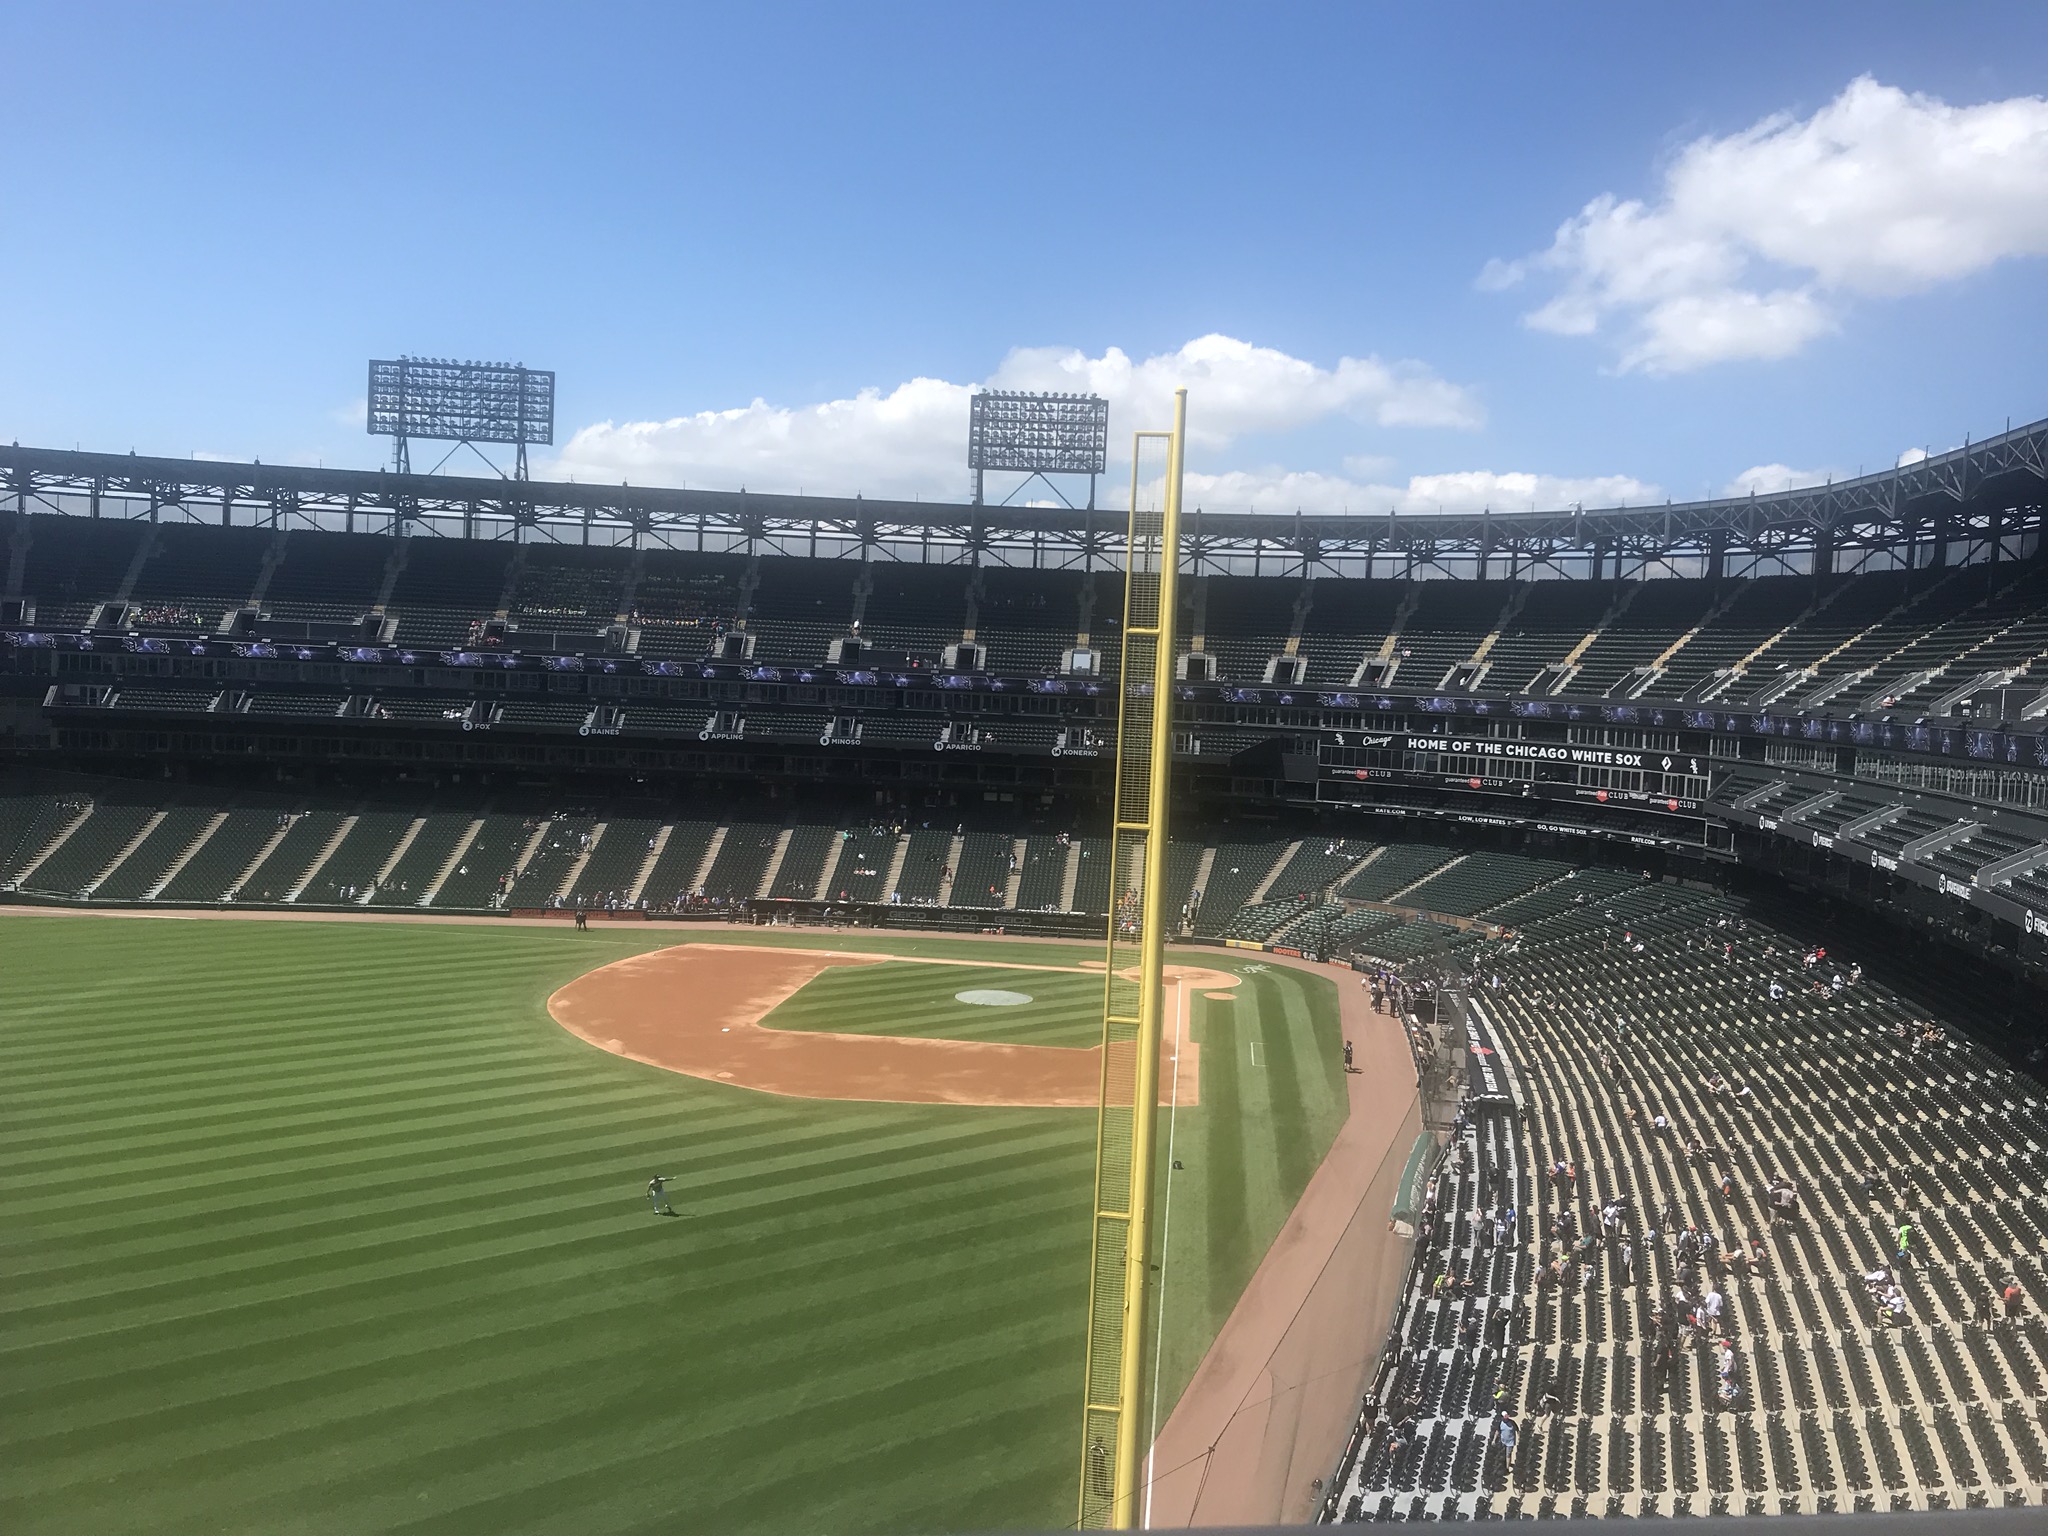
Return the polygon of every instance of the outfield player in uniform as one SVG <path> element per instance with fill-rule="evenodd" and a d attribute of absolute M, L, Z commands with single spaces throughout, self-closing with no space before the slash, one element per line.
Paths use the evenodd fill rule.
<path fill-rule="evenodd" d="M 648 1194 L 654 1213 L 658 1215 L 677 1215 L 669 1205 L 665 1190 L 666 1176 L 653 1176 L 648 1185 Z"/>

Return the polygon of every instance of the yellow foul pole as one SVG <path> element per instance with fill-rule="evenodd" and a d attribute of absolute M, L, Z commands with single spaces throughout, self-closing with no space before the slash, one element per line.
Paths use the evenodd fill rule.
<path fill-rule="evenodd" d="M 1171 763 L 1178 530 L 1183 475 L 1186 390 L 1178 390 L 1172 432 L 1136 433 L 1127 559 L 1108 934 L 1080 1510 L 1082 1528 L 1130 1529 L 1139 1523 L 1146 1452 L 1142 1407 L 1163 996 L 1163 951 L 1170 915 L 1164 912 L 1168 795 Z M 1139 507 L 1138 445 L 1162 437 L 1168 442 L 1168 465 L 1159 511 Z"/>

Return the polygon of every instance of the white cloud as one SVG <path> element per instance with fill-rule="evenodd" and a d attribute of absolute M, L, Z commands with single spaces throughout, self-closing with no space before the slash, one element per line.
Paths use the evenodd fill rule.
<path fill-rule="evenodd" d="M 1476 280 L 1482 289 L 1499 291 L 1540 275 L 1556 275 L 1560 291 L 1524 317 L 1530 327 L 1564 335 L 1590 335 L 1613 323 L 1622 331 L 1621 368 L 1673 374 L 1728 360 L 1784 357 L 1837 327 L 1851 298 L 1902 296 L 1978 272 L 2003 259 L 2048 254 L 2048 99 L 2025 96 L 1960 108 L 1861 77 L 1807 119 L 1778 114 L 1727 137 L 1698 139 L 1676 155 L 1654 204 L 1602 195 L 1561 226 L 1550 248 L 1516 261 L 1489 261 Z"/>
<path fill-rule="evenodd" d="M 1921 462 L 1930 456 L 1926 448 L 1914 447 L 1903 451 L 1896 460 L 1896 467 L 1903 468 Z"/>
<path fill-rule="evenodd" d="M 1184 491 L 1186 505 L 1214 511 L 1385 513 L 1391 511 L 1412 513 L 1550 510 L 1571 506 L 1644 505 L 1664 499 L 1657 485 L 1621 475 L 1571 477 L 1523 472 L 1467 471 L 1410 476 L 1405 482 L 1361 481 L 1309 472 L 1272 469 L 1215 474 L 1187 473 Z"/>
<path fill-rule="evenodd" d="M 875 389 L 813 405 L 787 407 L 757 399 L 747 406 L 651 421 L 607 422 L 582 428 L 565 444 L 550 472 L 564 477 L 839 494 L 960 499 L 969 484 L 964 462 L 970 386 L 921 376 L 885 392 Z M 1190 448 L 1214 455 L 1248 433 L 1282 433 L 1324 421 L 1346 420 L 1388 427 L 1477 427 L 1484 413 L 1468 392 L 1414 361 L 1344 358 L 1331 368 L 1225 336 L 1209 334 L 1168 353 L 1136 361 L 1115 347 L 1094 358 L 1074 349 L 1032 348 L 1013 350 L 986 382 L 992 388 L 1094 392 L 1110 400 L 1112 460 L 1124 453 L 1132 429 L 1170 426 L 1173 388 L 1190 389 Z"/>
<path fill-rule="evenodd" d="M 1795 488 L 1820 486 L 1832 478 L 1829 471 L 1797 469 L 1780 463 L 1769 463 L 1750 467 L 1735 477 L 1720 494 L 1730 497 L 1746 497 L 1752 495 L 1769 495 Z"/>

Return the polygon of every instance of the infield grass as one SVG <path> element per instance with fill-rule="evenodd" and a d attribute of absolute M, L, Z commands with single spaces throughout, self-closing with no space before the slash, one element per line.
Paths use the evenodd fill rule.
<path fill-rule="evenodd" d="M 0 1523 L 9 1532 L 319 1532 L 912 1531 L 1066 1525 L 1071 1518 L 1094 1115 L 1081 1111 L 871 1105 L 783 1099 L 681 1077 L 597 1051 L 552 1024 L 547 994 L 594 965 L 677 940 L 658 931 L 7 917 L 0 924 Z M 1342 1104 L 1333 989 L 1315 977 L 1256 971 L 1234 1004 L 1197 1001 L 1204 1104 L 1176 1117 L 1163 1401 L 1172 1401 L 1334 1133 Z M 879 934 L 874 948 L 984 960 L 1018 949 Z M 641 1190 L 651 1172 L 673 1175 L 679 1219 L 653 1219 Z M 775 933 L 764 942 L 849 948 L 862 941 Z M 985 981 L 968 968 L 884 967 L 949 972 L 947 994 Z M 1030 959 L 1073 964 L 1091 951 L 1034 945 Z M 1025 1010 L 958 1008 L 964 1030 Z M 1043 995 L 998 965 L 991 985 Z M 881 1027 L 909 1017 L 887 993 Z"/>

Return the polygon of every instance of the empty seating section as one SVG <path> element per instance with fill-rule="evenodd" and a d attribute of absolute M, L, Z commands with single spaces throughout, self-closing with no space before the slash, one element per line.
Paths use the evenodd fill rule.
<path fill-rule="evenodd" d="M 1814 669 L 1821 682 L 1852 677 L 1860 678 L 1845 695 L 1849 699 L 1882 698 L 1886 690 L 1880 678 L 1900 679 L 1906 669 L 1892 660 L 1909 647 L 1925 658 L 1928 652 L 1916 644 L 1921 638 L 1950 632 L 1947 627 L 1989 596 L 1994 573 L 1983 567 L 1962 569 L 1908 586 L 1900 605 L 1839 650 L 1817 662 Z M 1922 661 L 1931 666 L 1937 658 Z"/>
<path fill-rule="evenodd" d="M 139 901 L 165 877 L 176 860 L 201 836 L 214 816 L 210 809 L 174 805 L 157 820 L 144 837 L 106 873 L 93 893 L 96 899 L 107 901 Z"/>
<path fill-rule="evenodd" d="M 1957 583 L 1954 595 L 1959 598 L 1975 597 L 1968 606 L 1928 628 L 1918 624 L 1893 636 L 1894 643 L 1856 684 L 1852 696 L 1879 700 L 1890 697 L 1903 704 L 1918 697 L 1930 700 L 1936 693 L 1969 681 L 1979 669 L 1966 666 L 1961 675 L 1950 680 L 1947 669 L 1978 651 L 2041 606 L 2042 594 L 2033 574 L 1967 572 L 1968 580 Z M 1928 673 L 1940 678 L 1938 683 L 1929 679 Z"/>
<path fill-rule="evenodd" d="M 1260 681 L 1268 658 L 1281 651 L 1292 626 L 1292 615 L 1303 584 L 1297 579 L 1244 577 L 1223 581 L 1210 579 L 1207 584 L 1204 651 L 1215 657 L 1220 677 L 1249 681 Z M 1183 633 L 1190 635 L 1193 584 L 1183 584 Z"/>
<path fill-rule="evenodd" d="M 1664 674 L 1652 692 L 1667 697 L 1681 697 L 1719 674 L 1729 673 L 1805 611 L 1814 599 L 1812 579 L 1792 576 L 1744 577 L 1733 592 L 1718 593 L 1719 609 L 1666 661 Z"/>
<path fill-rule="evenodd" d="M 880 652 L 931 662 L 972 626 L 994 672 L 1049 673 L 1084 630 L 1114 678 L 1120 582 L 1068 572 L 705 553 L 361 533 L 221 527 L 203 522 L 120 525 L 33 514 L 21 583 L 46 627 L 78 626 L 134 572 L 130 620 L 175 633 L 210 632 L 258 591 L 279 638 L 293 621 L 352 622 L 385 594 L 400 644 L 435 648 L 463 643 L 502 606 L 526 649 L 586 650 L 619 614 L 640 628 L 639 653 L 651 659 L 704 657 L 720 635 L 743 623 L 763 664 L 819 664 L 860 614 L 860 636 Z M 1856 677 L 1842 693 L 1921 708 L 1983 674 L 2023 673 L 2048 651 L 2048 577 L 2035 562 L 1849 576 L 1523 580 L 1442 580 L 1205 576 L 1183 586 L 1186 636 L 1200 607 L 1202 643 L 1224 679 L 1255 682 L 1296 631 L 1311 686 L 1347 685 L 1362 661 L 1386 651 L 1398 687 L 1426 692 L 1449 686 L 1495 693 L 1540 692 L 1684 694 L 1741 703 L 1811 693 Z M 1244 744 L 1220 724 L 1202 733 L 1209 750 L 1234 751 Z M 128 707 L 198 707 L 139 691 Z M 256 707 L 268 713 L 306 713 L 285 695 Z M 1661 676 L 1630 678 L 1670 652 Z"/>
<path fill-rule="evenodd" d="M 702 883 L 703 894 L 714 901 L 743 902 L 755 898 L 781 831 L 781 827 L 760 823 L 736 822 L 729 825 L 721 847 Z"/>
<path fill-rule="evenodd" d="M 663 822 L 651 816 L 612 816 L 596 831 L 595 840 L 568 893 L 568 901 L 596 907 L 618 908 L 626 905 L 642 868 L 646 865 Z"/>
<path fill-rule="evenodd" d="M 1715 584 L 1703 581 L 1659 579 L 1637 583 L 1627 603 L 1581 655 L 1569 691 L 1603 695 L 1616 688 L 1632 670 L 1648 666 L 1704 619 L 1716 600 Z"/>
<path fill-rule="evenodd" d="M 211 707 L 219 690 L 211 687 L 174 684 L 158 685 L 124 682 L 116 689 L 115 707 L 153 710 L 206 711 Z"/>
<path fill-rule="evenodd" d="M 1206 848 L 1202 842 L 1169 841 L 1161 910 L 1170 929 L 1177 930 L 1184 926 L 1194 886 Z"/>
<path fill-rule="evenodd" d="M 1373 851 L 1374 845 L 1366 842 L 1326 837 L 1311 837 L 1300 841 L 1275 874 L 1268 893 L 1275 899 L 1321 894 L 1344 877 Z"/>
<path fill-rule="evenodd" d="M 1616 582 L 1531 581 L 1517 597 L 1519 605 L 1488 652 L 1484 687 L 1492 692 L 1513 693 L 1525 691 L 1544 668 L 1561 662 L 1595 627 L 1613 604 L 1621 588 Z"/>
<path fill-rule="evenodd" d="M 157 528 L 154 548 L 138 573 L 130 598 L 137 610 L 133 619 L 138 626 L 212 633 L 226 614 L 245 604 L 259 578 L 268 538 L 248 536 L 246 532 L 199 524 L 164 524 Z M 111 588 L 99 595 L 110 598 L 115 594 Z"/>
<path fill-rule="evenodd" d="M 397 541 L 388 538 L 296 529 L 287 536 L 283 560 L 273 569 L 262 607 L 279 618 L 344 624 L 367 612 L 375 600 Z"/>
<path fill-rule="evenodd" d="M 872 591 L 866 601 L 862 635 L 880 650 L 905 652 L 935 661 L 944 647 L 961 641 L 965 621 L 966 593 L 972 572 L 956 567 L 929 567 L 907 563 L 875 564 L 871 570 Z M 823 661 L 824 651 L 798 659 Z"/>
<path fill-rule="evenodd" d="M 826 872 L 827 861 L 835 857 L 839 841 L 836 829 L 823 825 L 799 825 L 791 829 L 782 860 L 766 895 L 777 899 L 810 900 L 814 898 Z"/>
<path fill-rule="evenodd" d="M 130 843 L 139 837 L 158 813 L 150 806 L 98 799 L 89 815 L 22 880 L 23 889 L 71 897 L 86 894 Z"/>
<path fill-rule="evenodd" d="M 2020 837 L 1989 827 L 1980 827 L 1963 838 L 1927 852 L 1923 857 L 1923 862 L 1957 879 L 1969 881 L 1984 867 L 2034 846 L 2034 839 Z"/>
<path fill-rule="evenodd" d="M 229 811 L 197 850 L 157 893 L 155 899 L 168 904 L 216 902 L 222 900 L 261 851 L 287 825 L 287 813 L 275 810 L 244 809 Z"/>
<path fill-rule="evenodd" d="M 441 843 L 443 858 L 454 845 L 455 837 L 467 829 L 468 818 L 438 817 L 416 818 L 408 812 L 363 811 L 323 863 L 312 869 L 295 904 L 328 905 L 363 902 L 368 896 L 378 876 L 403 843 L 408 856 L 420 841 L 416 835 L 409 845 L 404 841 L 418 820 L 422 834 L 431 822 L 447 828 L 446 840 Z M 424 882 L 435 870 L 428 870 L 411 894 L 415 900 L 424 893 Z M 401 894 L 394 891 L 391 899 L 398 900 Z"/>
<path fill-rule="evenodd" d="M 1536 887 L 1562 878 L 1571 872 L 1571 866 L 1555 861 L 1489 853 L 1460 860 L 1430 875 L 1404 891 L 1399 900 L 1403 906 L 1461 916 L 1478 916 Z"/>
<path fill-rule="evenodd" d="M 700 891 L 698 883 L 705 859 L 720 829 L 716 823 L 698 821 L 675 824 L 647 876 L 640 896 L 644 903 L 657 908 L 678 906 Z"/>
<path fill-rule="evenodd" d="M 802 664 L 824 664 L 831 641 L 847 636 L 853 618 L 854 588 L 861 575 L 861 567 L 853 562 L 815 563 L 793 558 L 769 557 L 759 561 L 759 584 L 753 598 L 747 629 L 757 637 L 757 660 L 772 659 Z"/>
<path fill-rule="evenodd" d="M 420 906 L 427 900 L 439 875 L 463 841 L 469 837 L 475 818 L 466 812 L 456 813 L 432 813 L 425 816 L 381 881 L 375 881 L 376 870 L 374 866 L 360 878 L 344 882 L 358 887 L 358 901 L 362 889 L 375 885 L 367 904 L 378 906 Z M 349 849 L 345 843 L 337 858 Z"/>
<path fill-rule="evenodd" d="M 529 549 L 527 558 L 519 563 L 508 614 L 526 628 L 542 631 L 576 629 L 596 632 L 619 616 L 634 555 L 626 549 L 589 549 L 573 548 Z"/>
<path fill-rule="evenodd" d="M 574 906 L 657 911 L 704 901 L 728 907 L 761 897 L 1101 916 L 1131 891 L 1111 892 L 1108 840 L 1041 833 L 1019 841 L 1004 833 L 889 824 L 667 822 L 644 801 L 624 803 L 635 813 L 609 818 L 603 810 L 446 809 L 416 819 L 402 812 L 280 809 L 275 795 L 211 795 L 196 789 L 159 810 L 160 792 L 115 782 L 98 796 L 0 792 L 0 884 L 17 881 L 35 895 L 118 902 L 421 906 L 460 911 Z M 1168 844 L 1163 907 L 1172 930 L 1282 944 L 1321 956 L 1370 955 L 1382 961 L 1457 952 L 1475 942 L 1464 931 L 1428 923 L 1431 913 L 1512 928 L 1607 899 L 1627 878 L 1551 860 L 1415 843 L 1381 845 L 1324 835 L 1211 845 L 1197 836 Z M 1826 831 L 1959 882 L 1980 882 L 2048 914 L 2048 877 L 2028 862 L 2040 842 L 2026 830 L 1967 820 L 1969 803 L 1930 796 L 1910 805 L 1881 804 L 1758 767 L 1725 772 L 1712 791 L 1717 800 Z"/>
<path fill-rule="evenodd" d="M 1506 607 L 1512 590 L 1508 583 L 1493 582 L 1429 581 L 1415 584 L 1417 605 L 1396 639 L 1395 655 L 1399 660 L 1394 682 L 1402 688 L 1430 691 L 1446 685 L 1454 669 L 1472 659 Z"/>
<path fill-rule="evenodd" d="M 1200 935 L 1222 935 L 1238 910 L 1249 903 L 1274 872 L 1289 845 L 1276 839 L 1257 842 L 1233 842 L 1218 844 L 1195 916 L 1194 929 Z"/>
<path fill-rule="evenodd" d="M 988 642 L 990 669 L 1034 676 L 1056 670 L 1064 653 L 1075 645 L 1079 629 L 1080 578 L 1068 574 L 1031 572 L 996 568 L 981 571 L 982 593 L 977 605 L 977 639 Z M 1102 650 L 1105 638 L 1091 634 L 1091 643 Z"/>
<path fill-rule="evenodd" d="M 908 834 L 903 863 L 894 889 L 888 896 L 907 904 L 938 905 L 953 834 L 945 831 L 920 829 Z"/>
<path fill-rule="evenodd" d="M 398 618 L 397 639 L 405 645 L 442 647 L 461 644 L 470 638 L 473 624 L 494 612 L 504 587 L 511 549 L 480 550 L 470 541 L 415 536 L 406 540 L 404 567 L 398 574 L 386 610 Z"/>
<path fill-rule="evenodd" d="M 1484 914 L 1490 923 L 1509 929 L 1617 894 L 1638 884 L 1636 877 L 1608 870 L 1576 868 L 1567 870 L 1562 879 L 1536 888 L 1486 909 Z M 1488 855 L 1487 862 L 1495 862 L 1504 856 Z"/>
<path fill-rule="evenodd" d="M 1832 802 L 1804 813 L 1798 818 L 1801 825 L 1830 834 L 1837 834 L 1848 823 L 1882 809 L 1883 803 L 1845 793 Z"/>
<path fill-rule="evenodd" d="M 13 885 L 23 869 L 40 856 L 64 830 L 90 811 L 90 802 L 72 795 L 25 793 L 0 797 L 0 887 Z"/>
<path fill-rule="evenodd" d="M 1732 701 L 1753 701 L 1787 676 L 1815 668 L 1824 657 L 1837 653 L 1908 600 L 1911 590 L 1906 572 L 1883 572 L 1844 581 L 1823 590 L 1809 586 L 1796 616 L 1749 660 L 1741 676 L 1721 696 Z"/>
<path fill-rule="evenodd" d="M 1307 616 L 1302 652 L 1308 659 L 1311 679 L 1336 684 L 1348 683 L 1361 663 L 1378 652 L 1407 593 L 1406 584 L 1394 582 L 1358 582 L 1323 580 L 1316 582 L 1312 606 Z"/>
<path fill-rule="evenodd" d="M 1384 1376 L 1383 1406 L 1329 1503 L 1337 1520 L 1848 1511 L 2038 1503 L 2048 1471 L 2039 1401 L 2048 1384 L 2043 1247 L 2048 1241 L 2048 1104 L 2036 1086 L 1833 955 L 1808 967 L 1803 944 L 1721 895 L 1583 871 L 1519 900 L 1526 906 L 1570 888 L 1569 904 L 1522 915 L 1513 935 L 1474 952 L 1473 1014 L 1521 1106 L 1518 1114 L 1476 1103 L 1454 1128 Z M 1767 1209 L 1766 1189 L 1783 1180 L 1794 1189 L 1789 1217 Z M 1510 1453 L 1497 1430 L 1503 1413 L 1520 1428 Z"/>
<path fill-rule="evenodd" d="M 280 903 L 304 882 L 307 874 L 347 821 L 343 812 L 331 810 L 311 810 L 293 815 L 288 829 L 254 870 L 236 896 L 242 901 L 263 904 Z"/>
<path fill-rule="evenodd" d="M 1400 844 L 1389 846 L 1341 885 L 1336 895 L 1356 900 L 1385 901 L 1394 899 L 1397 894 L 1458 856 L 1451 848 L 1422 844 Z"/>
<path fill-rule="evenodd" d="M 1070 855 L 1069 839 L 1046 835 L 1028 838 L 1015 905 L 1017 910 L 1029 912 L 1058 910 L 1060 906 Z"/>
<path fill-rule="evenodd" d="M 1107 839 L 1098 837 L 1078 837 L 1073 840 L 1077 846 L 1076 876 L 1070 910 L 1106 917 L 1113 901 L 1123 893 L 1112 893 L 1110 888 L 1112 876 L 1111 842 Z"/>
<path fill-rule="evenodd" d="M 84 519 L 53 515 L 35 515 L 30 518 L 30 540 L 23 570 L 23 592 L 38 598 L 37 622 L 44 627 L 83 627 L 96 605 L 114 598 L 137 552 L 155 530 L 145 524 L 113 528 Z"/>
<path fill-rule="evenodd" d="M 433 907 L 458 910 L 485 908 L 501 904 L 501 898 L 508 892 L 513 872 L 537 829 L 531 819 L 504 812 L 485 815 L 475 834 L 461 850 L 454 865 L 430 897 Z"/>
<path fill-rule="evenodd" d="M 1863 830 L 1855 835 L 1855 840 L 1879 849 L 1889 855 L 1898 856 L 1907 843 L 1952 825 L 1957 818 L 1944 812 L 1932 812 L 1912 807 L 1900 815 L 1880 825 Z"/>
<path fill-rule="evenodd" d="M 281 691 L 266 688 L 252 693 L 250 697 L 249 713 L 261 715 L 286 715 L 328 717 L 337 715 L 342 700 L 335 695 Z"/>
<path fill-rule="evenodd" d="M 1216 933 L 1219 937 L 1257 941 L 1268 941 L 1282 928 L 1310 910 L 1311 903 L 1291 897 L 1281 900 L 1256 903 L 1242 906 L 1228 916 Z"/>
<path fill-rule="evenodd" d="M 992 833 L 967 833 L 947 904 L 952 907 L 999 909 L 1005 906 L 1015 841 L 1010 836 Z"/>
<path fill-rule="evenodd" d="M 700 657 L 707 653 L 719 629 L 732 625 L 741 614 L 740 590 L 747 562 L 736 556 L 687 556 L 661 551 L 646 552 L 633 585 L 632 619 L 642 627 L 641 653 L 649 656 Z"/>

